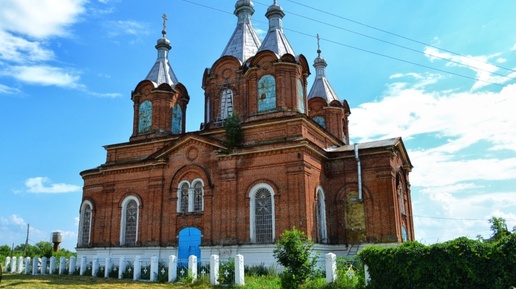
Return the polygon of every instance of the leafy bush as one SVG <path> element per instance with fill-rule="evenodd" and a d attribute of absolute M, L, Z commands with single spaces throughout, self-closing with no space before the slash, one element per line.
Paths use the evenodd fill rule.
<path fill-rule="evenodd" d="M 310 242 L 304 232 L 298 230 L 294 227 L 292 230 L 288 230 L 283 232 L 280 238 L 276 243 L 276 247 L 274 250 L 274 257 L 277 259 L 278 263 L 285 267 L 283 272 L 280 274 L 281 284 L 282 288 L 298 288 L 301 284 L 305 283 L 308 279 L 314 275 L 316 262 L 316 256 L 313 256 L 312 251 L 314 244 Z"/>
<path fill-rule="evenodd" d="M 501 289 L 516 285 L 516 275 L 511 268 L 516 268 L 516 233 L 503 238 L 497 242 L 484 242 L 477 240 L 471 240 L 464 237 L 443 243 L 426 246 L 416 242 L 405 243 L 398 247 L 369 247 L 360 252 L 359 256 L 368 267 L 371 280 L 369 288 L 443 288 L 444 283 L 446 288 L 486 288 Z"/>
<path fill-rule="evenodd" d="M 227 260 L 229 261 L 223 262 L 221 263 L 219 269 L 219 275 L 218 282 L 221 284 L 229 285 L 233 283 L 234 283 L 235 277 L 235 262 L 233 258 L 231 258 Z"/>

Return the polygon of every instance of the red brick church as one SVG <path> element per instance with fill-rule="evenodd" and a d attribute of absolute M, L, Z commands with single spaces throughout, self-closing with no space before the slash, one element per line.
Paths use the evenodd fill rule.
<path fill-rule="evenodd" d="M 296 227 L 305 232 L 322 256 L 328 252 L 345 255 L 367 243 L 397 243 L 414 239 L 409 173 L 413 169 L 401 137 L 354 144 L 349 143 L 348 117 L 351 113 L 347 101 L 338 98 L 325 73 L 327 63 L 319 51 L 314 63 L 315 81 L 309 85 L 310 65 L 305 56 L 294 51 L 282 29 L 283 10 L 275 1 L 266 11 L 270 29 L 262 42 L 257 35 L 250 20 L 254 12 L 252 0 L 240 0 L 234 5 L 238 23 L 220 58 L 204 71 L 202 82 L 205 103 L 204 121 L 199 131 L 185 133 L 185 124 L 190 97 L 187 88 L 177 79 L 167 58 L 171 48 L 165 29 L 156 46 L 158 57 L 147 77 L 137 85 L 131 95 L 134 111 L 133 132 L 128 141 L 106 146 L 108 160 L 98 167 L 80 172 L 84 182 L 77 249 L 79 256 L 123 255 L 128 256 L 176 255 L 180 259 L 193 254 L 206 261 L 213 254 L 224 256 L 244 255 L 248 263 L 274 262 L 272 254 L 275 241 L 283 231 Z"/>

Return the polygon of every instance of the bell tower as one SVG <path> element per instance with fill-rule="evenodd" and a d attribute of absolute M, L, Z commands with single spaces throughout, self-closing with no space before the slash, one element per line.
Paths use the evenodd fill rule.
<path fill-rule="evenodd" d="M 158 39 L 156 47 L 158 54 L 157 59 L 155 63 L 145 79 L 138 84 L 132 94 L 131 98 L 134 103 L 133 133 L 129 141 L 135 141 L 184 133 L 185 129 L 186 110 L 189 100 L 189 96 L 186 87 L 179 82 L 168 60 L 168 54 L 171 49 L 170 42 L 166 37 L 166 23 L 167 17 L 165 13 L 163 16 L 163 23 L 162 38 Z"/>
<path fill-rule="evenodd" d="M 318 46 L 318 56 L 315 60 L 313 65 L 316 70 L 316 77 L 308 96 L 308 113 L 311 118 L 322 127 L 346 144 L 349 144 L 348 118 L 351 112 L 347 101 L 340 102 L 340 101 L 330 84 L 326 76 L 325 68 L 327 67 L 327 62 L 321 55 L 320 43 L 320 38 L 317 34 Z"/>

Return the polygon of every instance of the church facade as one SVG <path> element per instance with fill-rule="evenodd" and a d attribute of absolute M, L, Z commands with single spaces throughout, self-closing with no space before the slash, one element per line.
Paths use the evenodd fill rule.
<path fill-rule="evenodd" d="M 348 118 L 351 114 L 347 100 L 340 101 L 327 78 L 325 71 L 327 64 L 319 51 L 314 63 L 316 77 L 309 90 L 310 64 L 303 55 L 295 53 L 282 30 L 283 10 L 276 2 L 268 8 L 269 31 L 262 42 L 252 26 L 253 4 L 250 0 L 240 0 L 235 3 L 236 28 L 222 54 L 204 73 L 202 80 L 205 104 L 204 121 L 199 131 L 185 132 L 187 108 L 190 98 L 187 88 L 177 79 L 168 61 L 168 53 L 171 48 L 165 29 L 156 46 L 158 57 L 147 77 L 137 85 L 131 96 L 134 106 L 133 132 L 128 142 L 105 146 L 107 153 L 106 163 L 80 173 L 84 181 L 77 249 L 78 256 L 161 256 L 176 255 L 180 260 L 192 255 L 207 261 L 212 253 L 224 256 L 245 255 L 246 262 L 272 264 L 274 243 L 281 233 L 294 227 L 306 233 L 321 253 L 333 252 L 339 255 L 347 255 L 362 245 L 373 243 L 399 243 L 414 239 L 409 173 L 413 169 L 401 137 L 355 144 L 349 142 Z"/>

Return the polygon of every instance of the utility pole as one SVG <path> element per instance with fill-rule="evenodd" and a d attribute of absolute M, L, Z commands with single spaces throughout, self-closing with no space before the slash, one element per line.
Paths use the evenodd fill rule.
<path fill-rule="evenodd" d="M 28 248 L 29 232 L 29 228 L 30 224 L 27 224 L 27 229 L 26 240 L 24 249 L 24 253 L 23 256 L 26 257 L 27 248 Z"/>

